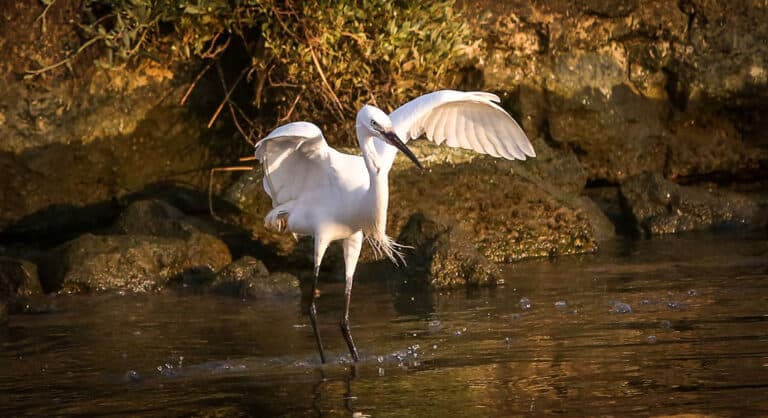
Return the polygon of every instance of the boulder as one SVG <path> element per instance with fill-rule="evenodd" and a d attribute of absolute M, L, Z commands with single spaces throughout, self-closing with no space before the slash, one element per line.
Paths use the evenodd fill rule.
<path fill-rule="evenodd" d="M 15 258 L 0 256 L 0 300 L 6 300 L 17 297 L 28 297 L 42 294 L 42 287 L 38 275 L 37 265 L 29 261 Z"/>
<path fill-rule="evenodd" d="M 270 273 L 261 261 L 252 257 L 246 256 L 235 261 L 224 268 L 218 273 L 210 286 L 211 291 L 221 294 L 255 298 L 287 295 L 294 296 L 300 294 L 299 280 L 293 275 L 286 273 Z"/>
<path fill-rule="evenodd" d="M 660 174 L 647 173 L 630 178 L 620 188 L 623 201 L 631 215 L 638 231 L 647 235 L 653 235 L 673 233 L 704 229 L 717 226 L 755 224 L 764 223 L 759 206 L 755 200 L 743 194 L 723 190 L 681 186 L 666 180 Z"/>
<path fill-rule="evenodd" d="M 426 274 L 416 276 L 423 277 L 427 285 L 434 288 L 453 288 L 466 286 L 495 285 L 500 278 L 500 268 L 477 251 L 467 233 L 454 223 L 417 212 L 408 219 L 399 236 L 398 241 L 403 245 L 413 247 L 412 251 L 405 249 L 407 256 L 406 260 L 410 268 L 419 270 Z"/>
<path fill-rule="evenodd" d="M 589 217 L 576 190 L 580 190 L 586 178 L 578 174 L 584 172 L 561 160 L 568 158 L 556 153 L 547 156 L 549 152 L 545 143 L 536 142 L 533 147 L 542 154 L 542 160 L 509 161 L 476 154 L 471 152 L 414 143 L 412 148 L 419 158 L 427 164 L 428 170 L 422 172 L 412 168 L 404 168 L 404 162 L 397 163 L 390 177 L 389 231 L 398 231 L 416 210 L 456 224 L 468 233 L 469 240 L 485 257 L 494 262 L 511 262 L 525 258 L 595 252 L 598 247 Z M 563 179 L 552 179 L 558 167 L 562 167 Z"/>
<path fill-rule="evenodd" d="M 113 290 L 123 290 L 135 292 L 143 292 L 161 289 L 171 280 L 182 278 L 185 273 L 199 275 L 201 271 L 207 271 L 210 278 L 216 272 L 231 262 L 231 255 L 226 245 L 216 237 L 202 233 L 194 233 L 187 239 L 141 235 L 101 235 L 85 234 L 59 247 L 51 254 L 49 263 L 43 276 L 47 288 L 69 292 Z"/>
<path fill-rule="evenodd" d="M 186 239 L 199 230 L 185 221 L 184 213 L 162 200 L 149 199 L 136 201 L 130 204 L 119 216 L 113 227 L 116 233 L 135 235 L 146 235 L 181 238 Z"/>

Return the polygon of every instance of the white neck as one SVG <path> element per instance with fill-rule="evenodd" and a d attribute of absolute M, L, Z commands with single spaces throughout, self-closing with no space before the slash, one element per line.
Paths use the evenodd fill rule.
<path fill-rule="evenodd" d="M 370 226 L 373 230 L 367 232 L 377 237 L 384 237 L 386 234 L 386 225 L 388 202 L 388 175 L 391 164 L 382 165 L 384 162 L 378 152 L 374 143 L 380 140 L 373 137 L 359 136 L 362 155 L 366 165 L 369 175 L 370 183 L 369 192 L 369 198 L 373 200 L 371 206 L 374 210 L 373 217 L 374 223 Z"/>

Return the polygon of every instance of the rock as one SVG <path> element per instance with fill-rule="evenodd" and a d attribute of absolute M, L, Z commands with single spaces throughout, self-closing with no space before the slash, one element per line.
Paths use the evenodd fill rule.
<path fill-rule="evenodd" d="M 604 91 L 589 88 L 572 97 L 556 96 L 551 99 L 549 126 L 552 139 L 566 146 L 573 148 L 588 174 L 590 180 L 599 180 L 616 183 L 629 176 L 648 171 L 661 172 L 664 168 L 664 159 L 657 156 L 665 154 L 667 131 L 661 122 L 669 111 L 664 103 L 641 97 L 632 92 L 626 85 L 621 84 Z"/>
<path fill-rule="evenodd" d="M 225 199 L 237 207 L 242 211 L 239 218 L 231 220 L 245 226 L 264 243 L 273 247 L 278 256 L 287 256 L 293 253 L 296 243 L 291 234 L 280 233 L 265 227 L 263 219 L 272 208 L 271 200 L 264 190 L 262 181 L 263 175 L 262 167 L 258 165 L 254 170 L 245 173 L 226 190 Z M 309 259 L 310 269 L 313 262 Z"/>
<path fill-rule="evenodd" d="M 759 207 L 756 202 L 745 195 L 733 192 L 681 186 L 666 180 L 659 174 L 648 173 L 636 176 L 626 181 L 620 188 L 623 202 L 631 213 L 638 231 L 650 235 L 673 233 L 710 228 L 714 226 L 729 225 L 740 225 L 763 222 L 759 218 Z"/>
<path fill-rule="evenodd" d="M 471 27 L 477 28 L 487 47 L 478 52 L 483 83 L 473 88 L 512 93 L 505 107 L 515 110 L 527 132 L 535 137 L 539 134 L 576 153 L 591 181 L 603 184 L 617 184 L 629 177 L 645 172 L 665 173 L 667 177 L 736 175 L 745 178 L 753 177 L 768 164 L 762 114 L 768 99 L 768 12 L 757 0 L 735 3 L 722 0 L 677 2 L 676 7 L 660 1 L 583 0 L 576 2 L 525 2 L 497 3 L 484 14 L 466 13 Z"/>
<path fill-rule="evenodd" d="M 0 300 L 7 300 L 14 297 L 25 297 L 34 296 L 42 294 L 42 287 L 39 280 L 37 267 L 34 263 L 24 260 L 0 256 Z"/>
<path fill-rule="evenodd" d="M 672 179 L 683 177 L 690 177 L 711 175 L 715 173 L 746 173 L 753 172 L 759 169 L 761 160 L 766 161 L 766 150 L 752 146 L 744 141 L 741 134 L 732 121 L 722 115 L 718 115 L 703 111 L 698 111 L 679 115 L 670 125 L 672 135 L 668 144 L 668 155 L 664 172 L 665 176 Z"/>
<path fill-rule="evenodd" d="M 580 198 L 581 203 L 580 207 L 584 210 L 588 217 L 592 233 L 596 241 L 600 242 L 612 239 L 616 237 L 615 225 L 607 216 L 598 205 L 597 203 L 590 198 L 585 196 Z"/>
<path fill-rule="evenodd" d="M 427 273 L 425 279 L 428 286 L 435 288 L 453 288 L 467 286 L 494 285 L 500 277 L 500 268 L 476 250 L 466 233 L 453 223 L 440 219 L 428 217 L 422 213 L 415 213 L 408 221 L 401 231 L 398 240 L 401 244 L 414 247 L 413 251 L 407 251 L 407 261 L 410 267 L 422 269 Z"/>
<path fill-rule="evenodd" d="M 488 259 L 495 262 L 511 262 L 525 258 L 594 252 L 598 249 L 590 221 L 575 190 L 580 189 L 579 170 L 565 171 L 567 177 L 571 175 L 577 178 L 554 180 L 542 176 L 556 175 L 556 165 L 548 166 L 546 160 L 510 161 L 478 155 L 474 153 L 414 143 L 411 147 L 419 158 L 427 164 L 428 170 L 424 172 L 396 165 L 390 176 L 389 231 L 400 230 L 410 215 L 417 211 L 455 223 L 468 232 L 471 243 Z"/>
<path fill-rule="evenodd" d="M 586 12 L 595 14 L 600 16 L 611 17 L 622 17 L 628 15 L 638 7 L 639 0 L 583 0 L 583 6 Z"/>
<path fill-rule="evenodd" d="M 195 227 L 184 221 L 185 215 L 179 210 L 167 203 L 160 200 L 140 200 L 130 204 L 121 214 L 115 223 L 113 229 L 118 233 L 136 235 L 149 235 L 167 237 L 174 237 L 186 239 L 198 231 Z"/>
<path fill-rule="evenodd" d="M 101 235 L 86 234 L 57 248 L 54 252 L 43 276 L 47 288 L 71 292 L 114 290 L 123 290 L 135 292 L 143 292 L 157 290 L 165 286 L 170 280 L 180 278 L 186 273 L 199 275 L 201 270 L 207 271 L 209 277 L 232 261 L 228 248 L 222 241 L 208 234 L 194 233 L 187 239 L 151 236 L 147 235 Z"/>
<path fill-rule="evenodd" d="M 210 287 L 213 292 L 222 294 L 256 298 L 269 296 L 296 295 L 300 294 L 299 280 L 294 276 L 287 273 L 270 273 L 261 261 L 249 256 L 245 256 L 228 265 L 217 274 Z"/>

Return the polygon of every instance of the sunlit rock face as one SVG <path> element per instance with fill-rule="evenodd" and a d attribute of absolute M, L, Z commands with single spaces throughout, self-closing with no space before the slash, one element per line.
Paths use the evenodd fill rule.
<path fill-rule="evenodd" d="M 486 15 L 469 14 L 479 24 L 483 21 L 485 46 L 479 54 L 484 87 L 511 93 L 509 101 L 518 105 L 524 128 L 535 134 L 541 133 L 576 153 L 592 181 L 616 183 L 641 172 L 659 172 L 670 178 L 753 171 L 766 162 L 764 122 L 759 116 L 768 105 L 768 10 L 762 2 L 690 1 L 674 3 L 659 1 L 622 1 L 542 2 L 517 1 L 494 5 Z"/>

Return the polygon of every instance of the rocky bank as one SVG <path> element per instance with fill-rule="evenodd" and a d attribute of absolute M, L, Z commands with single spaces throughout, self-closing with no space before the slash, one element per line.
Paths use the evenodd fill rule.
<path fill-rule="evenodd" d="M 416 244 L 417 268 L 430 273 L 432 287 L 493 283 L 498 264 L 527 258 L 595 252 L 600 242 L 620 234 L 648 236 L 714 227 L 765 228 L 768 161 L 768 6 L 758 1 L 687 0 L 682 2 L 589 0 L 540 2 L 517 0 L 509 2 L 461 1 L 456 5 L 477 37 L 451 88 L 496 91 L 532 140 L 538 158 L 522 162 L 511 162 L 414 141 L 414 151 L 428 168 L 423 173 L 398 160 L 392 174 L 388 232 Z M 273 277 L 268 269 L 300 271 L 311 266 L 309 243 L 264 230 L 261 220 L 272 205 L 262 190 L 258 168 L 234 181 L 231 175 L 217 176 L 215 210 L 229 225 L 223 226 L 207 216 L 207 170 L 250 152 L 228 119 L 221 117 L 211 130 L 205 125 L 224 95 L 215 78 L 202 77 L 186 104 L 179 104 L 204 63 L 166 63 L 150 60 L 122 68 L 102 69 L 88 64 L 99 52 L 91 49 L 77 60 L 32 78 L 27 70 L 55 63 L 80 37 L 68 22 L 80 13 L 77 2 L 60 0 L 47 11 L 45 32 L 39 27 L 43 4 L 18 2 L 0 11 L 0 285 L 3 300 L 45 291 L 154 290 L 184 284 L 247 297 L 258 293 L 252 277 L 261 277 L 267 293 L 276 286 L 289 295 L 297 284 L 289 277 Z M 339 268 L 340 252 L 333 248 L 327 258 L 330 269 Z M 447 256 L 467 260 L 453 265 L 439 263 Z M 373 259 L 367 249 L 363 260 Z"/>

